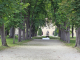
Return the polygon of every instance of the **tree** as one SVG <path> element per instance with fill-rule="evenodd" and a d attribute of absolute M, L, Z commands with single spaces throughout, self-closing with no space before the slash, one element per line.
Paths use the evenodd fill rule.
<path fill-rule="evenodd" d="M 26 22 L 26 38 L 29 38 L 30 39 L 31 38 L 31 35 L 32 33 L 36 34 L 37 31 L 39 26 L 42 26 L 45 23 L 45 20 L 44 20 L 45 18 L 44 16 L 45 16 L 45 12 L 47 11 L 45 10 L 45 3 L 44 3 L 44 0 L 40 0 L 40 1 L 39 0 L 35 0 L 33 1 L 33 0 L 30 0 L 30 1 L 25 1 L 25 2 L 28 2 L 31 5 L 27 7 L 25 10 L 26 10 L 26 14 L 24 14 L 25 15 L 25 22 Z M 33 29 L 36 29 L 33 31 Z M 35 27 L 33 28 L 33 26 Z M 40 23 L 41 22 L 41 23 Z M 28 35 L 29 34 L 29 35 Z M 28 37 L 29 36 L 29 37 Z"/>
<path fill-rule="evenodd" d="M 1 7 L 0 12 L 0 23 L 1 35 L 2 44 L 3 46 L 7 46 L 5 35 L 5 30 L 4 21 L 5 23 L 10 14 L 12 14 L 15 9 L 14 7 L 14 9 L 12 8 L 16 5 L 16 1 L 9 0 L 5 1 L 7 0 L 0 0 L 0 9 Z M 3 3 L 4 3 L 4 4 L 3 5 Z"/>
<path fill-rule="evenodd" d="M 20 2 L 20 0 L 14 0 L 13 2 L 12 0 L 8 0 L 7 2 L 6 0 L 2 0 L 0 2 L 1 9 L 0 12 L 1 14 L 0 15 L 1 19 L 0 19 L 0 26 L 1 28 L 0 29 L 1 29 L 2 33 L 1 33 L 2 45 L 5 46 L 8 44 L 6 43 L 6 38 L 5 38 L 5 27 L 4 27 L 4 24 L 9 23 L 9 24 L 7 24 L 9 26 L 9 24 L 10 24 L 10 27 L 9 28 L 12 27 L 14 28 L 18 26 L 20 22 L 19 22 L 20 20 L 19 18 L 16 18 L 16 14 L 19 14 L 20 10 L 22 10 L 28 6 L 28 4 L 24 4 Z M 24 7 L 20 8 L 20 5 L 22 5 Z M 3 4 L 4 3 L 4 4 Z M 17 16 L 18 17 L 18 16 Z M 9 22 L 10 22 L 10 23 Z M 17 23 L 17 24 L 16 24 Z M 15 30 L 14 30 L 15 31 Z M 15 35 L 14 35 L 15 36 Z M 14 41 L 13 42 L 14 42 Z"/>
<path fill-rule="evenodd" d="M 55 14 L 57 15 L 56 20 L 57 27 L 60 28 L 58 29 L 62 31 L 60 31 L 61 33 L 61 39 L 67 42 L 68 43 L 70 43 L 70 21 L 71 23 L 70 16 L 70 10 L 69 10 L 71 6 L 70 7 L 70 2 L 66 0 L 67 1 L 62 0 L 59 4 L 58 6 L 59 6 L 58 12 Z M 68 22 L 68 23 L 67 24 L 67 22 Z"/>
<path fill-rule="evenodd" d="M 73 0 L 72 5 L 71 3 L 72 9 L 72 11 L 71 9 L 73 16 L 74 14 L 74 21 L 73 19 L 74 24 L 76 27 L 76 45 L 74 46 L 80 47 L 80 36 L 79 38 L 80 34 L 80 23 L 79 25 L 80 19 L 80 7 L 79 9 L 80 5 L 79 6 L 80 2 L 79 0 Z M 75 4 L 75 5 L 74 6 L 74 4 Z"/>

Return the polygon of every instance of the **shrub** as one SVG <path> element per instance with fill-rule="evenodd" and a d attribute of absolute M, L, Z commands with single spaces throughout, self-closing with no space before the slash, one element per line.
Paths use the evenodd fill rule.
<path fill-rule="evenodd" d="M 41 37 L 42 33 L 42 29 L 40 27 L 38 30 L 38 35 L 40 35 Z"/>
<path fill-rule="evenodd" d="M 56 28 L 54 32 L 54 36 L 57 36 L 58 35 L 57 28 Z"/>

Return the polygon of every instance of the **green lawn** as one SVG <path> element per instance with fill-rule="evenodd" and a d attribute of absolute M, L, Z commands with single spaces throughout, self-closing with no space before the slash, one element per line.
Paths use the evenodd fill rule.
<path fill-rule="evenodd" d="M 13 38 L 7 38 L 9 37 L 6 38 L 7 44 L 9 47 L 3 46 L 2 47 L 1 38 L 0 41 L 0 50 L 1 50 L 11 47 L 15 46 L 20 45 L 29 41 L 31 40 L 27 40 L 20 42 L 19 43 L 17 37 L 15 40 L 15 44 L 13 44 Z"/>
<path fill-rule="evenodd" d="M 74 47 L 76 42 L 76 37 L 72 38 L 70 38 L 70 43 L 66 43 L 67 46 L 71 46 Z"/>
<path fill-rule="evenodd" d="M 74 47 L 79 51 L 77 52 L 80 52 L 80 48 L 76 47 L 75 47 L 76 41 L 76 37 L 72 38 L 70 38 L 70 43 L 64 43 L 68 46 Z M 61 41 L 62 41 L 62 40 L 61 39 Z"/>

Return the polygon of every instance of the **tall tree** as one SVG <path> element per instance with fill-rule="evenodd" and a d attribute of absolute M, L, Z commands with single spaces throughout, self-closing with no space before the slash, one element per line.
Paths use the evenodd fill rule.
<path fill-rule="evenodd" d="M 5 23 L 10 14 L 14 13 L 12 12 L 16 10 L 17 9 L 13 7 L 16 5 L 16 1 L 14 0 L 15 1 L 7 0 L 8 1 L 4 0 L 0 0 L 0 9 L 1 7 L 0 12 L 0 23 L 1 21 L 0 26 L 2 28 L 0 28 L 2 32 L 1 35 L 2 44 L 3 46 L 7 46 L 5 35 L 5 30 L 4 21 Z M 13 10 L 13 8 L 14 8 L 14 9 Z"/>
<path fill-rule="evenodd" d="M 80 34 L 80 23 L 79 25 L 80 21 L 80 7 L 79 9 L 80 5 L 80 1 L 78 0 L 73 0 L 71 4 L 72 8 L 72 13 L 74 16 L 74 21 L 73 19 L 74 23 L 74 24 L 76 27 L 76 45 L 74 46 L 80 47 L 80 36 L 79 38 Z"/>

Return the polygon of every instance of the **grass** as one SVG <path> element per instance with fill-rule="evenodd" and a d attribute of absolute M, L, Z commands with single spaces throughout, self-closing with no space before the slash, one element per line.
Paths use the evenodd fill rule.
<path fill-rule="evenodd" d="M 66 43 L 67 46 L 71 46 L 74 47 L 76 42 L 76 37 L 72 38 L 70 38 L 70 43 Z"/>
<path fill-rule="evenodd" d="M 63 41 L 67 47 L 68 46 L 75 48 L 74 47 L 78 50 L 79 54 L 80 52 L 80 48 L 79 47 L 75 47 L 76 41 L 76 37 L 72 38 L 70 38 L 70 43 L 67 43 Z M 61 39 L 61 41 L 62 41 L 62 40 Z"/>
<path fill-rule="evenodd" d="M 69 46 L 74 47 L 76 42 L 76 37 L 72 38 L 70 38 L 70 43 L 66 43 L 65 41 L 61 40 L 61 41 L 65 43 L 65 45 Z"/>
<path fill-rule="evenodd" d="M 0 51 L 1 50 L 2 50 L 12 47 L 19 45 L 23 45 L 22 44 L 27 42 L 31 40 L 25 40 L 21 42 L 18 42 L 18 41 L 17 37 L 15 40 L 15 44 L 13 44 L 13 38 L 8 38 L 7 36 L 6 40 L 8 47 L 6 46 L 1 46 L 2 45 L 1 40 L 0 38 Z"/>
<path fill-rule="evenodd" d="M 32 39 L 39 39 L 46 38 L 46 36 L 43 36 L 39 37 L 32 37 Z M 50 39 L 59 39 L 59 37 L 55 37 L 49 36 Z"/>

